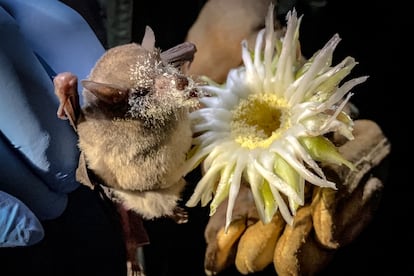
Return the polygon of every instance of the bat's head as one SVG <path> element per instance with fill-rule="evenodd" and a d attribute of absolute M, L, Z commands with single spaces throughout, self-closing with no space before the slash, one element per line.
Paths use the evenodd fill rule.
<path fill-rule="evenodd" d="M 110 49 L 100 58 L 90 74 L 88 79 L 83 81 L 85 103 L 99 106 L 106 113 L 116 117 L 130 119 L 138 119 L 151 124 L 155 123 L 159 125 L 191 107 L 195 106 L 197 102 L 194 96 L 196 92 L 196 87 L 193 80 L 182 73 L 179 66 L 186 61 L 191 61 L 195 52 L 195 46 L 190 43 L 180 44 L 181 48 L 175 47 L 163 53 L 155 47 L 154 35 L 151 29 L 147 27 L 142 44 L 132 43 L 119 46 Z"/>

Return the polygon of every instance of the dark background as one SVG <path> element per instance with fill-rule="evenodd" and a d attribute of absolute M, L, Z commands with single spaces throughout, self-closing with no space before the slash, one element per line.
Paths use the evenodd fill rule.
<path fill-rule="evenodd" d="M 334 65 L 346 56 L 353 56 L 359 63 L 352 72 L 351 78 L 369 74 L 369 79 L 355 88 L 352 102 L 360 109 L 360 118 L 372 119 L 378 123 L 391 142 L 392 150 L 384 170 L 387 174 L 383 195 L 374 219 L 353 243 L 339 250 L 333 260 L 321 275 L 413 275 L 412 260 L 413 234 L 411 218 L 413 182 L 409 174 L 412 163 L 412 145 L 409 141 L 412 114 L 408 115 L 412 90 L 411 79 L 407 73 L 412 71 L 407 44 L 411 33 L 403 29 L 411 18 L 405 17 L 408 7 L 401 1 L 387 1 L 330 0 L 326 1 L 297 1 L 296 9 L 303 17 L 300 34 L 303 55 L 309 56 L 322 47 L 336 32 L 343 38 L 334 53 Z M 60 275 L 121 275 L 124 258 L 121 238 L 117 226 L 113 222 L 111 213 L 93 192 L 82 186 L 70 195 L 70 202 L 67 210 L 59 219 L 45 223 L 46 237 L 41 243 L 31 248 L 15 249 L 0 252 L 0 275 Z M 203 230 L 208 218 L 207 209 L 193 208 L 189 210 L 189 223 L 181 225 L 163 219 L 145 223 L 152 243 L 144 248 L 148 276 L 175 275 L 204 276 L 203 262 L 205 246 Z M 137 42 L 141 41 L 145 25 L 151 26 L 156 34 L 157 45 L 164 50 L 183 41 L 187 31 L 196 17 L 204 1 L 135 1 L 133 39 Z M 105 33 L 98 19 L 101 15 L 85 1 L 62 1 L 68 3 L 85 16 L 103 40 Z M 197 172 L 188 177 L 189 185 L 183 200 L 189 196 L 197 178 Z M 276 273 L 270 266 L 266 271 L 254 275 L 272 275 Z M 238 275 L 233 267 L 219 275 Z M 320 7 L 313 6 L 311 2 L 325 4 Z"/>

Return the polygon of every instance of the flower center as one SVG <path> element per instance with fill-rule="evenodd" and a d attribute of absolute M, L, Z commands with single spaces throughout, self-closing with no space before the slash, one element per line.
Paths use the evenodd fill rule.
<path fill-rule="evenodd" d="M 288 104 L 284 98 L 278 98 L 276 95 L 268 93 L 262 93 L 260 94 L 252 94 L 246 99 L 242 99 L 236 108 L 232 112 L 231 132 L 235 141 L 239 143 L 243 147 L 250 149 L 259 148 L 257 147 L 266 148 L 274 141 L 279 138 L 283 131 L 287 129 L 290 125 Z"/>

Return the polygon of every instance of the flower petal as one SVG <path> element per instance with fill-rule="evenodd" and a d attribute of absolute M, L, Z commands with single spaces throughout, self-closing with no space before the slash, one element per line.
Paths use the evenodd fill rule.
<path fill-rule="evenodd" d="M 232 176 L 230 188 L 229 193 L 228 204 L 226 214 L 226 218 L 225 231 L 227 231 L 228 227 L 229 227 L 232 220 L 232 215 L 237 196 L 239 192 L 241 181 L 242 174 L 244 169 L 246 165 L 246 159 L 244 158 L 238 158 L 234 172 Z"/>

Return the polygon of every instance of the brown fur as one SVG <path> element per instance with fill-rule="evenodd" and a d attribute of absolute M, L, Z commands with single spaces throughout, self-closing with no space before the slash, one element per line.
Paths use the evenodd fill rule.
<path fill-rule="evenodd" d="M 108 50 L 98 61 L 87 80 L 82 81 L 85 88 L 83 92 L 84 105 L 79 115 L 76 126 L 79 137 L 79 147 L 85 159 L 86 165 L 105 185 L 113 188 L 114 200 L 123 204 L 126 209 L 135 211 L 146 219 L 173 215 L 185 184 L 182 167 L 191 144 L 192 134 L 188 115 L 189 101 L 187 96 L 193 88 L 191 80 L 182 85 L 183 76 L 178 69 L 161 58 L 160 51 L 155 48 L 152 30 L 146 37 L 141 45 L 134 43 L 118 46 Z"/>

